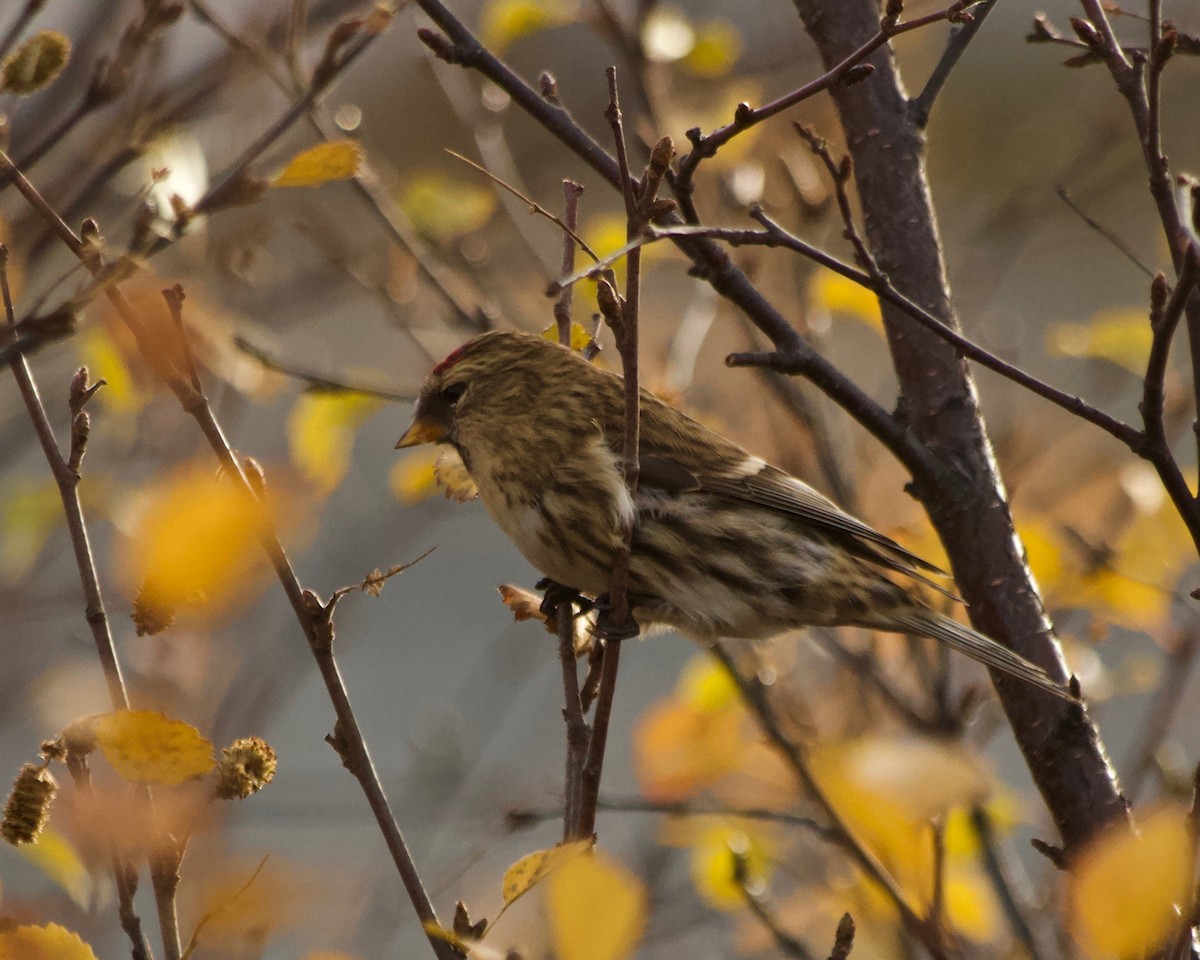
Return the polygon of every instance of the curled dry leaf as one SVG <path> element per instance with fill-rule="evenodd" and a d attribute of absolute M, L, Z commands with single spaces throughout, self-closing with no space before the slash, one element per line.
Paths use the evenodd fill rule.
<path fill-rule="evenodd" d="M 532 619 L 547 624 L 547 617 L 541 610 L 541 598 L 533 592 L 513 584 L 502 584 L 498 588 L 504 604 L 512 610 L 515 622 L 519 622 Z"/>
<path fill-rule="evenodd" d="M 479 492 L 465 465 L 456 451 L 448 450 L 440 455 L 434 465 L 434 474 L 437 484 L 445 488 L 446 498 L 461 503 L 479 498 Z"/>

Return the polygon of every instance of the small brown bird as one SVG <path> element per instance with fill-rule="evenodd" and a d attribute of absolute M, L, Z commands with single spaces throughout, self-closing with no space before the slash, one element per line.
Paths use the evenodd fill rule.
<path fill-rule="evenodd" d="M 721 637 L 762 638 L 796 627 L 851 625 L 932 638 L 986 665 L 1071 700 L 1070 694 L 1037 666 L 997 642 L 930 609 L 914 592 L 890 580 L 888 574 L 926 583 L 937 569 L 844 511 L 818 492 L 648 393 L 641 392 L 640 476 L 635 499 L 629 496 L 622 470 L 623 380 L 538 335 L 496 331 L 475 338 L 439 362 L 421 388 L 414 420 L 396 447 L 446 442 L 460 454 L 489 513 L 531 564 L 552 580 L 595 598 L 609 590 L 614 553 L 628 524 L 633 523 L 629 592 L 635 618 L 641 625 L 665 624 L 706 643 Z"/>

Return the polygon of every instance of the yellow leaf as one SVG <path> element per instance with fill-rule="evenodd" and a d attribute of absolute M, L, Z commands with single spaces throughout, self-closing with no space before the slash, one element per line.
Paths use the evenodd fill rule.
<path fill-rule="evenodd" d="M 812 762 L 819 779 L 831 793 L 845 795 L 857 803 L 878 801 L 911 821 L 925 822 L 957 806 L 982 801 L 990 788 L 990 780 L 978 758 L 957 742 L 915 736 L 899 738 L 881 736 L 820 746 L 813 752 Z M 863 810 L 868 820 L 871 812 Z"/>
<path fill-rule="evenodd" d="M 406 504 L 414 504 L 430 497 L 435 493 L 437 486 L 435 463 L 442 453 L 437 447 L 427 447 L 414 450 L 399 458 L 389 471 L 389 487 L 395 499 Z"/>
<path fill-rule="evenodd" d="M 820 313 L 842 315 L 859 321 L 879 333 L 883 333 L 882 316 L 878 300 L 875 294 L 861 285 L 841 275 L 825 269 L 815 271 L 810 280 L 808 293 L 811 308 Z"/>
<path fill-rule="evenodd" d="M 1050 325 L 1047 331 L 1047 347 L 1051 355 L 1105 359 L 1139 374 L 1144 373 L 1149 354 L 1153 334 L 1144 308 L 1129 308 L 1125 309 L 1100 311 L 1085 323 L 1058 323 Z"/>
<path fill-rule="evenodd" d="M 581 353 L 593 345 L 594 341 L 591 336 L 580 323 L 574 322 L 570 324 L 568 348 L 574 352 Z M 541 335 L 550 342 L 558 343 L 559 339 L 557 323 L 552 323 L 542 331 Z"/>
<path fill-rule="evenodd" d="M 161 611 L 218 609 L 252 582 L 256 564 L 260 570 L 258 534 L 265 519 L 266 506 L 251 498 L 224 476 L 216 475 L 207 459 L 184 465 L 149 489 L 147 502 L 136 519 L 128 541 L 119 546 L 118 565 L 130 583 L 139 585 L 139 604 Z"/>
<path fill-rule="evenodd" d="M 17 848 L 23 857 L 36 866 L 66 892 L 73 902 L 86 909 L 93 891 L 92 879 L 77 850 L 63 834 L 52 827 L 47 827 L 42 832 L 35 843 L 23 845 Z"/>
<path fill-rule="evenodd" d="M 51 533 L 64 519 L 62 502 L 56 485 L 48 478 L 40 481 L 18 480 L 9 483 L 4 493 L 3 507 L 0 511 L 0 569 L 6 578 L 14 581 L 24 578 L 33 568 Z"/>
<path fill-rule="evenodd" d="M 126 780 L 161 785 L 175 785 L 203 776 L 214 767 L 213 745 L 192 726 L 154 711 L 136 710 L 122 710 L 94 718 L 97 742 L 111 766 Z"/>
<path fill-rule="evenodd" d="M 707 78 L 726 77 L 740 57 L 744 46 L 742 35 L 733 24 L 723 20 L 715 20 L 701 24 L 696 33 L 694 45 L 683 61 L 685 68 L 695 76 Z"/>
<path fill-rule="evenodd" d="M 272 178 L 269 185 L 273 187 L 303 187 L 320 185 L 327 182 L 350 179 L 357 175 L 363 160 L 363 149 L 357 141 L 341 140 L 319 144 L 294 156 L 282 171 Z"/>
<path fill-rule="evenodd" d="M 1003 931 L 1000 906 L 996 899 L 995 888 L 975 865 L 969 862 L 948 862 L 944 868 L 945 872 L 943 893 L 945 915 L 952 927 L 977 942 L 992 943 L 999 939 Z"/>
<path fill-rule="evenodd" d="M 642 886 L 631 873 L 605 856 L 598 854 L 571 859 L 548 880 L 546 899 L 555 954 L 561 960 L 621 960 L 632 955 L 646 923 L 646 897 Z"/>
<path fill-rule="evenodd" d="M 327 495 L 339 486 L 349 468 L 351 452 L 357 428 L 381 406 L 380 400 L 358 393 L 335 391 L 308 391 L 299 396 L 289 416 L 287 430 L 290 456 L 293 463 L 321 494 Z"/>
<path fill-rule="evenodd" d="M 591 840 L 580 840 L 528 854 L 510 866 L 505 872 L 502 882 L 502 895 L 506 906 L 523 895 L 553 872 L 561 868 L 569 861 L 592 848 L 593 844 Z"/>
<path fill-rule="evenodd" d="M 490 187 L 474 182 L 449 177 L 437 172 L 425 172 L 413 176 L 405 186 L 399 198 L 401 207 L 417 229 L 427 236 L 441 240 L 448 240 L 482 228 L 492 216 L 497 206 L 496 195 Z"/>
<path fill-rule="evenodd" d="M 94 379 L 105 379 L 106 385 L 97 393 L 95 401 L 107 409 L 122 414 L 134 414 L 141 410 L 150 395 L 136 383 L 122 353 L 102 325 L 94 324 L 84 329 L 75 339 L 80 362 L 87 366 Z"/>
<path fill-rule="evenodd" d="M 51 83 L 64 69 L 70 57 L 71 47 L 69 39 L 61 33 L 51 30 L 42 30 L 35 34 L 6 58 L 0 66 L 0 91 L 19 95 L 29 95 Z"/>
<path fill-rule="evenodd" d="M 56 924 L 42 926 L 23 925 L 0 931 L 0 960 L 96 960 L 95 955 L 89 946 L 76 934 Z"/>
<path fill-rule="evenodd" d="M 515 40 L 541 30 L 572 22 L 575 18 L 577 5 L 569 0 L 487 0 L 481 13 L 480 33 L 484 44 L 500 53 Z"/>
<path fill-rule="evenodd" d="M 730 910 L 744 907 L 747 891 L 760 894 L 769 880 L 772 861 L 772 846 L 761 832 L 729 822 L 714 822 L 702 830 L 691 846 L 690 865 L 693 882 L 702 899 L 715 909 Z"/>
<path fill-rule="evenodd" d="M 699 707 L 676 698 L 668 698 L 654 705 L 639 718 L 633 734 L 634 767 L 644 793 L 652 799 L 664 801 L 684 799 L 740 769 L 747 755 L 743 711 L 739 703 L 723 710 Z"/>
<path fill-rule="evenodd" d="M 1076 863 L 1070 881 L 1068 902 L 1069 922 L 1073 934 L 1092 955 L 1123 958 L 1150 955 L 1177 926 L 1176 906 L 1186 905 L 1192 870 L 1185 809 L 1165 806 L 1140 818 L 1140 832 L 1132 833 L 1123 822 L 1102 833 L 1084 851 Z"/>
<path fill-rule="evenodd" d="M 736 683 L 723 664 L 714 657 L 704 654 L 691 657 L 684 668 L 676 685 L 676 692 L 679 698 L 691 706 L 702 711 L 718 711 L 740 704 L 740 696 Z"/>

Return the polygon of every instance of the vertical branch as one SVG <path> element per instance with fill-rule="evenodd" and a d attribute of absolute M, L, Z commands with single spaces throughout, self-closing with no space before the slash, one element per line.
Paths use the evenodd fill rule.
<path fill-rule="evenodd" d="M 615 552 L 608 606 L 597 623 L 604 649 L 599 692 L 593 723 L 593 730 L 583 774 L 579 833 L 585 837 L 594 833 L 600 782 L 617 675 L 622 640 L 637 633 L 628 598 L 628 583 L 631 545 L 637 509 L 621 536 L 621 542 Z M 625 388 L 622 465 L 630 502 L 636 504 L 639 467 L 640 406 L 638 388 L 638 319 L 641 250 L 636 248 L 628 255 L 626 293 L 624 299 L 602 278 L 597 287 L 601 310 L 613 330 L 621 357 Z M 615 66 L 606 69 L 610 96 L 606 116 L 613 131 L 627 216 L 627 236 L 633 238 L 640 234 L 646 222 L 641 216 L 629 170 L 619 99 Z"/>
<path fill-rule="evenodd" d="M 567 752 L 564 788 L 563 841 L 587 838 L 580 830 L 583 775 L 589 746 L 590 730 L 584 717 L 576 662 L 574 620 L 574 606 L 569 600 L 559 600 L 556 609 L 559 655 L 563 678 Z M 582 185 L 569 180 L 563 180 L 565 206 L 564 219 L 562 269 L 565 273 L 573 272 L 576 253 L 575 239 L 578 222 L 579 199 L 583 191 Z M 553 309 L 560 343 L 569 348 L 571 340 L 573 285 L 567 285 L 561 291 Z"/>
<path fill-rule="evenodd" d="M 72 380 L 68 396 L 72 417 L 69 455 L 65 459 L 55 437 L 30 368 L 23 354 L 16 353 L 9 364 L 59 492 L 85 600 L 85 617 L 90 627 L 114 711 L 128 708 L 130 703 L 104 606 L 86 524 L 78 492 L 79 472 L 90 429 L 90 418 L 83 408 L 105 381 L 89 385 L 86 367 L 79 369 Z M 118 908 L 121 925 L 130 940 L 133 960 L 149 960 L 151 953 L 134 906 L 137 881 L 136 873 L 113 850 L 111 864 L 118 894 Z M 15 317 L 7 267 L 9 252 L 7 245 L 0 243 L 0 295 L 3 299 L 5 332 L 10 335 L 15 328 Z"/>

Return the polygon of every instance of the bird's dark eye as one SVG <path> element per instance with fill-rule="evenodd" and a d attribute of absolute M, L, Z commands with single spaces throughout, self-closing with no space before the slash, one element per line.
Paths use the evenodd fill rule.
<path fill-rule="evenodd" d="M 460 399 L 466 390 L 466 383 L 458 382 L 460 383 L 453 383 L 445 387 L 442 392 L 442 396 L 448 403 L 452 405 Z"/>

